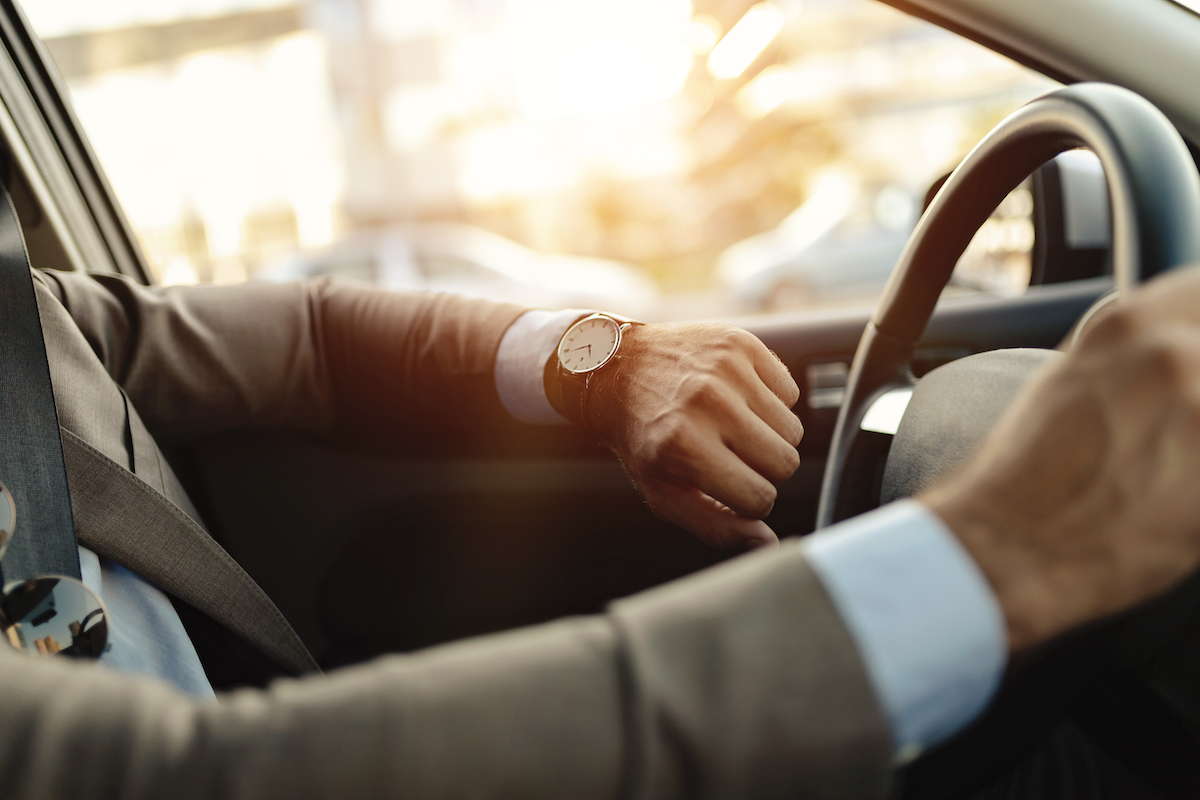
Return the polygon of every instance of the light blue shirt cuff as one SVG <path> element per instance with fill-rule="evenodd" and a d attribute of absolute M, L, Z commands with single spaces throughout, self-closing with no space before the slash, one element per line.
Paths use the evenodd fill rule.
<path fill-rule="evenodd" d="M 890 722 L 897 761 L 907 761 L 959 730 L 985 708 L 997 688 L 1006 663 L 1006 632 L 1002 611 L 983 573 L 954 535 L 934 513 L 914 500 L 897 502 L 802 539 L 801 546 L 847 626 L 861 654 L 870 680 Z"/>
<path fill-rule="evenodd" d="M 495 375 L 496 386 L 502 403 L 511 415 L 520 421 L 537 424 L 566 424 L 567 420 L 555 411 L 546 397 L 544 383 L 544 372 L 547 361 L 554 352 L 562 336 L 574 322 L 594 312 L 580 309 L 567 309 L 558 311 L 538 310 L 527 311 L 512 323 L 503 336 L 496 356 Z"/>

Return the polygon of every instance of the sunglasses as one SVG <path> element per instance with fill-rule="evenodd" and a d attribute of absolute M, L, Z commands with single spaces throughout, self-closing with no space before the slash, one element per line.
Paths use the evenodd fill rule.
<path fill-rule="evenodd" d="M 35 657 L 99 658 L 107 643 L 109 623 L 108 614 L 101 599 L 89 588 L 76 579 L 60 576 L 45 576 L 7 584 L 0 596 L 0 634 L 16 649 Z M 17 514 L 15 501 L 6 486 L 0 483 L 0 560 L 14 535 Z"/>

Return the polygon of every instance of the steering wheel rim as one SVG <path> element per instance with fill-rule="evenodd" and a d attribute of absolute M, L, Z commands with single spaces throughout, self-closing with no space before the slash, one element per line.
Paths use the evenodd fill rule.
<path fill-rule="evenodd" d="M 877 397 L 890 390 L 915 385 L 910 365 L 913 351 L 958 260 L 981 225 L 1006 195 L 1038 167 L 1064 151 L 1085 146 L 1099 158 L 1108 182 L 1111 207 L 1113 268 L 1118 292 L 1123 293 L 1162 272 L 1200 260 L 1200 175 L 1183 139 L 1164 114 L 1144 98 L 1124 88 L 1102 83 L 1081 83 L 1052 92 L 1025 105 L 1001 122 L 973 149 L 949 177 L 922 216 L 898 262 L 856 350 L 830 447 L 818 506 L 817 529 L 874 508 L 861 486 L 872 477 L 877 458 L 856 447 L 864 414 Z"/>

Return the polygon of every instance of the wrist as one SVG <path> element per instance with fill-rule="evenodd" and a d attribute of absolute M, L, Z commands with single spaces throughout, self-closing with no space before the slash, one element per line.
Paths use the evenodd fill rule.
<path fill-rule="evenodd" d="M 591 429 L 595 429 L 591 407 L 597 393 L 606 393 L 619 370 L 619 365 L 625 354 L 628 334 L 643 324 L 620 316 L 602 313 L 593 313 L 578 320 L 563 334 L 555 351 L 544 365 L 543 382 L 547 400 L 555 411 L 567 420 Z"/>
<path fill-rule="evenodd" d="M 1060 584 L 1063 570 L 1056 570 L 1053 561 L 1030 544 L 1037 541 L 1052 541 L 1052 537 L 1036 532 L 1040 524 L 1020 513 L 1018 503 L 1005 503 L 983 491 L 971 491 L 952 485 L 945 485 L 920 498 L 952 531 L 978 565 L 990 584 L 1004 615 L 1009 651 L 1018 652 L 1041 644 L 1083 620 L 1072 620 L 1070 597 L 1073 593 Z"/>
<path fill-rule="evenodd" d="M 587 425 L 604 441 L 611 444 L 624 427 L 622 414 L 625 404 L 622 398 L 625 381 L 628 377 L 630 367 L 637 361 L 648 325 L 638 322 L 625 330 L 621 348 L 610 364 L 593 376 L 589 389 Z"/>

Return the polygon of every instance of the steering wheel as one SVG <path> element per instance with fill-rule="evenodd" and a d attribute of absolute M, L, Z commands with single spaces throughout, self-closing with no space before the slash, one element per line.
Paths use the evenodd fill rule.
<path fill-rule="evenodd" d="M 999 124 L 969 154 L 945 182 L 916 227 L 863 334 L 851 366 L 826 465 L 816 525 L 821 528 L 875 507 L 885 449 L 865 443 L 859 431 L 868 408 L 887 391 L 916 386 L 911 367 L 912 353 L 957 262 L 977 230 L 1006 195 L 1038 167 L 1063 151 L 1085 146 L 1099 158 L 1108 181 L 1111 201 L 1113 267 L 1118 291 L 1124 292 L 1159 273 L 1200 260 L 1200 176 L 1183 140 L 1167 118 L 1148 101 L 1128 90 L 1107 84 L 1082 83 L 1052 92 L 1022 107 Z M 946 428 L 952 432 L 965 428 L 970 439 L 990 429 L 993 413 L 980 423 L 960 401 L 960 419 Z M 958 388 L 977 379 L 971 370 L 960 368 L 953 382 Z M 1027 357 L 1010 371 L 1024 375 L 1041 361 Z M 906 420 L 918 399 L 915 395 L 904 415 Z M 963 454 L 970 447 L 950 447 Z M 982 372 L 995 372 L 995 364 Z"/>
<path fill-rule="evenodd" d="M 1185 143 L 1166 117 L 1145 99 L 1120 87 L 1096 83 L 1071 86 L 1032 101 L 999 124 L 948 178 L 918 224 L 861 339 L 850 370 L 827 461 L 818 514 L 819 528 L 874 508 L 880 501 L 918 493 L 956 465 L 982 440 L 1032 371 L 1058 353 L 1041 350 L 1002 350 L 970 356 L 938 368 L 917 382 L 911 370 L 912 353 L 958 260 L 978 228 L 1009 191 L 1039 166 L 1066 150 L 1085 146 L 1098 156 L 1107 178 L 1111 205 L 1113 270 L 1119 294 L 1158 274 L 1200 260 L 1200 175 Z M 1171 640 L 1200 637 L 1200 578 L 1195 577 L 1177 590 L 1026 665 L 1014 664 L 992 709 L 972 728 L 915 765 L 908 773 L 905 797 L 959 797 L 980 790 L 979 775 L 1000 776 L 1022 761 L 1067 711 L 1058 700 L 1086 678 L 1094 683 L 1095 662 L 1116 663 L 1123 683 L 1103 690 L 1118 693 L 1142 724 L 1142 749 L 1184 753 L 1173 760 L 1193 759 L 1200 719 L 1191 720 L 1193 734 L 1178 734 L 1181 714 L 1167 712 L 1146 668 Z M 893 438 L 861 431 L 867 412 L 882 397 L 895 390 L 912 391 Z M 1101 717 L 1098 726 L 1121 727 Z"/>

